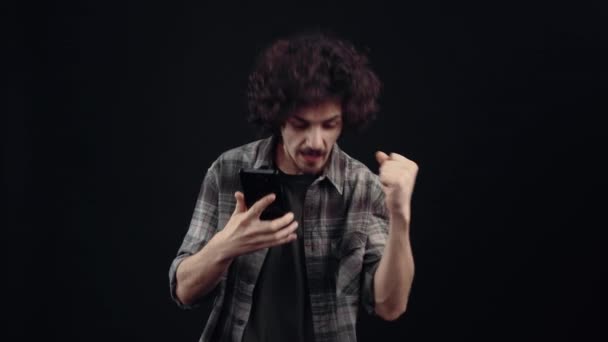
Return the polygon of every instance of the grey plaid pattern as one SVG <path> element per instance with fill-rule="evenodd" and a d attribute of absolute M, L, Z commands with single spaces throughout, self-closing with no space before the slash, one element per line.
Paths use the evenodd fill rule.
<path fill-rule="evenodd" d="M 346 154 L 335 143 L 326 169 L 309 187 L 304 201 L 302 229 L 304 242 L 305 260 L 311 304 L 315 341 L 356 341 L 356 325 L 358 306 L 362 305 L 368 312 L 373 314 L 374 301 L 373 290 L 373 278 L 388 237 L 389 221 L 383 192 L 378 177 L 363 164 Z M 255 168 L 272 165 L 272 152 L 275 138 L 266 138 L 225 152 L 211 165 L 205 176 L 188 231 L 169 270 L 171 296 L 180 307 L 188 308 L 175 297 L 176 282 L 175 275 L 177 267 L 182 260 L 203 248 L 216 232 L 224 227 L 231 216 L 235 205 L 234 192 L 240 190 L 239 169 L 244 167 Z M 267 252 L 265 249 L 236 258 L 218 285 L 208 296 L 213 296 L 214 304 L 200 341 L 240 341 L 251 310 L 253 290 Z"/>

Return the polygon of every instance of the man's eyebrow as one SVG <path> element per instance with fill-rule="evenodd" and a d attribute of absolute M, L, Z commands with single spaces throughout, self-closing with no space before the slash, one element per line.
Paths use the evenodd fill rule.
<path fill-rule="evenodd" d="M 304 119 L 297 116 L 298 115 L 294 115 L 289 118 L 294 119 L 302 123 L 308 123 L 308 121 Z"/>
<path fill-rule="evenodd" d="M 324 122 L 328 122 L 333 121 L 337 119 L 341 118 L 341 113 L 337 113 L 339 114 L 336 114 L 332 117 L 323 121 Z"/>
<path fill-rule="evenodd" d="M 323 120 L 324 123 L 336 120 L 341 118 L 341 113 L 339 113 L 325 120 Z M 289 118 L 292 119 L 299 121 L 301 123 L 309 123 L 309 121 L 296 115 L 294 115 Z"/>

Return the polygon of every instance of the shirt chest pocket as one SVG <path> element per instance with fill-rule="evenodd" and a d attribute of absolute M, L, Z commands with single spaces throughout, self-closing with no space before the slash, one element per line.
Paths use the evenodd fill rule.
<path fill-rule="evenodd" d="M 343 235 L 341 239 L 336 240 L 331 242 L 331 257 L 335 267 L 336 285 L 336 290 L 338 294 L 350 294 L 355 295 L 359 293 L 359 283 L 360 275 L 362 270 L 363 258 L 365 252 L 366 240 L 366 235 L 360 232 L 349 232 Z"/>

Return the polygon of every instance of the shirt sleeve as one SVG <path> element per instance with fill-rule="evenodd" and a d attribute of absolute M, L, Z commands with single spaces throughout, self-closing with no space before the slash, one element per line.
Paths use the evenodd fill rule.
<path fill-rule="evenodd" d="M 374 276 L 381 259 L 388 238 L 389 228 L 389 222 L 388 211 L 385 204 L 385 197 L 378 180 L 375 180 L 370 188 L 370 214 L 368 215 L 367 234 L 367 239 L 364 256 L 363 255 L 361 304 L 368 314 L 375 315 Z"/>
<path fill-rule="evenodd" d="M 170 293 L 172 298 L 180 308 L 187 309 L 197 308 L 200 304 L 200 301 L 192 305 L 187 305 L 180 302 L 176 295 L 176 287 L 177 281 L 176 276 L 176 272 L 179 265 L 185 258 L 197 252 L 205 246 L 213 236 L 217 230 L 218 218 L 218 186 L 217 173 L 215 169 L 216 162 L 208 170 L 202 183 L 188 230 L 174 260 L 172 262 L 169 271 Z M 204 297 L 212 296 L 216 291 L 212 291 Z"/>

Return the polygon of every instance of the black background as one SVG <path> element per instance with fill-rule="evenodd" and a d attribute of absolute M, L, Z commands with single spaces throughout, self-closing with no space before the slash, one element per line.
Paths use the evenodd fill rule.
<path fill-rule="evenodd" d="M 196 341 L 204 326 L 207 310 L 181 311 L 169 300 L 168 269 L 187 228 L 206 167 L 224 150 L 251 141 L 256 135 L 246 122 L 245 87 L 256 54 L 274 39 L 305 28 L 327 28 L 368 51 L 372 65 L 384 83 L 379 119 L 363 134 L 344 134 L 340 146 L 377 172 L 373 154 L 378 149 L 401 153 L 421 165 L 413 203 L 412 241 L 417 268 L 408 313 L 391 324 L 362 315 L 358 330 L 361 341 L 537 341 L 606 339 L 606 273 L 604 196 L 606 151 L 601 117 L 606 114 L 607 41 L 605 28 L 608 14 L 601 2 L 478 2 L 435 1 L 422 3 L 294 3 L 221 6 L 194 2 L 81 2 L 3 4 L 7 77 L 2 128 L 3 156 L 3 195 L 9 204 L 5 217 L 5 310 L 10 340 L 113 341 Z"/>

